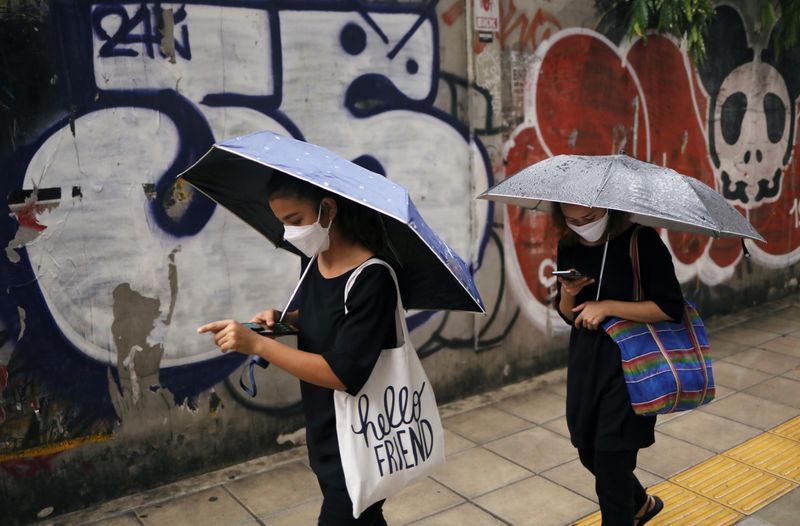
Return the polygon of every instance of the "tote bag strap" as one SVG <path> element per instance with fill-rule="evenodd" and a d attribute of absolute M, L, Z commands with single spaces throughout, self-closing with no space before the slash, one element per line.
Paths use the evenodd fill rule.
<path fill-rule="evenodd" d="M 397 302 L 395 311 L 396 317 L 397 347 L 402 346 L 409 340 L 409 335 L 404 313 L 398 279 L 394 270 L 387 262 L 377 258 L 370 258 L 355 269 L 348 279 L 344 291 L 345 315 L 349 312 L 346 303 L 350 291 L 354 285 L 357 278 L 366 267 L 373 265 L 381 265 L 387 268 L 394 282 L 397 295 Z"/>
<path fill-rule="evenodd" d="M 638 245 L 638 236 L 641 229 L 641 225 L 637 225 L 631 234 L 629 252 L 632 266 L 633 280 L 633 301 L 642 301 L 643 293 L 640 272 L 640 265 Z"/>

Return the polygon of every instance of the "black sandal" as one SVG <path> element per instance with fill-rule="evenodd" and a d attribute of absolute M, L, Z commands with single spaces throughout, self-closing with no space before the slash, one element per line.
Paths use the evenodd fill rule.
<path fill-rule="evenodd" d="M 657 496 L 654 495 L 650 496 L 649 494 L 648 499 L 648 505 L 651 498 L 654 504 L 640 517 L 635 517 L 637 526 L 641 526 L 645 524 L 655 517 L 659 512 L 663 510 L 664 505 L 663 501 Z"/>

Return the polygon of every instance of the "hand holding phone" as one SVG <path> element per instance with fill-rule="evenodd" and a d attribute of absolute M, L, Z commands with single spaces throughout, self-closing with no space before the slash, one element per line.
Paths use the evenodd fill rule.
<path fill-rule="evenodd" d="M 263 336 L 270 337 L 275 337 L 299 334 L 299 330 L 293 326 L 282 322 L 275 322 L 273 326 L 269 328 L 264 325 L 251 322 L 242 324 L 246 327 Z"/>
<path fill-rule="evenodd" d="M 578 271 L 574 269 L 568 270 L 556 270 L 552 272 L 552 275 L 556 277 L 562 277 L 563 279 L 572 281 L 582 279 L 580 278 L 586 277 Z"/>

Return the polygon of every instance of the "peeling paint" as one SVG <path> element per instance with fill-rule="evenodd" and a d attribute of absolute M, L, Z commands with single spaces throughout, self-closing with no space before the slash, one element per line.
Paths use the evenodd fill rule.
<path fill-rule="evenodd" d="M 174 25 L 175 27 L 173 8 L 162 9 L 161 12 L 163 23 L 163 28 L 160 30 L 163 36 L 161 41 L 160 48 L 161 52 L 164 53 L 172 64 L 176 64 L 176 52 L 174 34 Z"/>
<path fill-rule="evenodd" d="M 38 238 L 47 227 L 39 222 L 39 216 L 46 211 L 51 211 L 59 206 L 61 192 L 60 188 L 39 189 L 35 188 L 31 190 L 21 190 L 10 193 L 8 200 L 8 206 L 19 225 L 15 236 L 5 248 L 7 258 L 13 263 L 17 263 L 21 260 L 18 250 L 28 245 Z"/>
<path fill-rule="evenodd" d="M 578 131 L 575 127 L 570 134 L 568 140 L 568 145 L 571 149 L 575 149 L 576 147 L 576 143 L 578 135 Z"/>
<path fill-rule="evenodd" d="M 224 408 L 224 405 L 221 399 L 216 393 L 212 387 L 209 397 L 209 414 L 212 416 L 216 416 L 220 409 Z"/>
<path fill-rule="evenodd" d="M 156 189 L 155 184 L 151 183 L 143 183 L 142 186 L 145 196 L 148 201 L 153 201 L 156 197 Z"/>
<path fill-rule="evenodd" d="M 18 306 L 17 309 L 19 318 L 20 328 L 17 340 L 21 340 L 24 334 L 26 327 L 26 322 L 25 324 L 26 316 L 26 312 L 23 308 Z"/>
<path fill-rule="evenodd" d="M 163 323 L 168 326 L 171 322 L 175 307 L 178 291 L 178 282 L 177 267 L 175 261 L 176 254 L 182 249 L 179 245 L 168 255 L 169 262 L 168 273 L 168 277 L 170 288 L 170 304 L 167 316 Z"/>
<path fill-rule="evenodd" d="M 689 137 L 688 130 L 684 129 L 682 133 L 681 143 L 680 150 L 681 156 L 684 156 L 688 143 Z"/>
<path fill-rule="evenodd" d="M 174 219 L 179 219 L 185 213 L 192 201 L 194 190 L 186 183 L 182 180 L 178 180 L 172 186 L 169 193 L 165 196 L 163 204 L 169 216 Z"/>
<path fill-rule="evenodd" d="M 306 429 L 307 428 L 303 427 L 291 433 L 283 434 L 279 435 L 276 440 L 278 445 L 283 445 L 289 443 L 295 446 L 302 445 L 306 443 Z"/>

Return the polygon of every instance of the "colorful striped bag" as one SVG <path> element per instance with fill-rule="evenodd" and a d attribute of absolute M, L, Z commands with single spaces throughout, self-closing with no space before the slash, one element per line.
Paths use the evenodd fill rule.
<path fill-rule="evenodd" d="M 683 319 L 679 322 L 642 323 L 616 318 L 608 318 L 602 325 L 607 334 L 617 343 L 621 351 L 623 373 L 634 411 L 640 415 L 653 415 L 688 410 L 710 402 L 716 395 L 707 335 L 701 319 L 694 305 L 686 300 Z M 641 301 L 642 295 L 637 237 L 639 232 L 638 226 L 631 235 L 630 248 L 634 279 L 634 301 Z"/>

